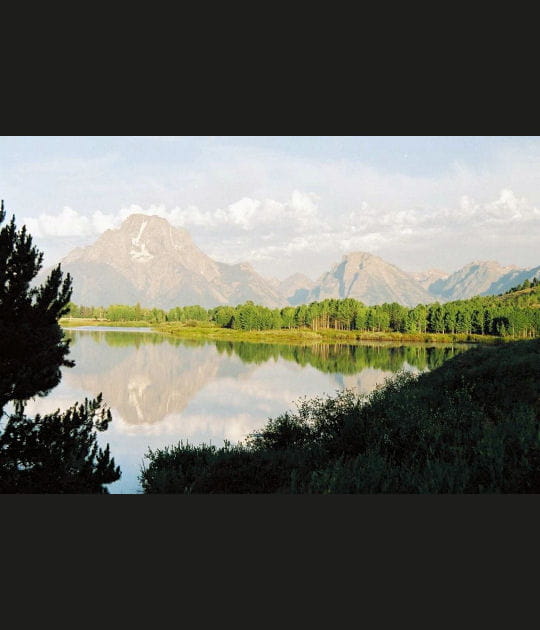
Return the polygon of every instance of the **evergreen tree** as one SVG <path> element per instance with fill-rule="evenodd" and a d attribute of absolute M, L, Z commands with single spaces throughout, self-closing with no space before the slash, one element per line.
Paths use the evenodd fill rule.
<path fill-rule="evenodd" d="M 0 228 L 0 421 L 6 414 L 3 409 L 10 402 L 14 408 L 0 434 L 0 492 L 107 492 L 101 485 L 119 479 L 120 472 L 110 457 L 108 448 L 98 450 L 93 429 L 105 430 L 110 420 L 110 412 L 102 407 L 101 396 L 64 412 L 30 418 L 24 414 L 26 401 L 36 396 L 44 396 L 61 381 L 61 366 L 72 367 L 74 362 L 66 358 L 69 352 L 69 340 L 65 339 L 58 320 L 69 311 L 72 288 L 69 274 L 64 278 L 59 265 L 53 269 L 43 285 L 36 287 L 30 285 L 42 266 L 43 254 L 32 245 L 32 238 L 26 231 L 25 225 L 18 231 L 13 216 L 9 223 Z M 5 219 L 3 200 L 0 207 L 0 227 Z"/>
<path fill-rule="evenodd" d="M 11 415 L 4 431 L 0 436 L 0 492 L 19 493 L 108 493 L 103 484 L 120 479 L 120 470 L 110 456 L 109 444 L 104 450 L 98 448 L 95 430 L 105 431 L 111 419 L 110 410 L 102 406 L 101 394 L 94 400 L 85 399 L 84 403 L 74 405 L 65 412 L 58 411 L 42 416 L 38 414 L 33 418 L 28 417 L 22 412 Z"/>
<path fill-rule="evenodd" d="M 60 366 L 72 366 L 73 362 L 66 359 L 69 349 L 69 342 L 63 338 L 63 333 L 57 320 L 67 312 L 71 293 L 71 280 L 69 273 L 63 281 L 60 266 L 55 267 L 42 287 L 31 288 L 30 284 L 41 268 L 43 255 L 32 244 L 32 239 L 24 227 L 17 232 L 14 216 L 9 223 L 0 229 L 0 415 L 8 401 L 24 401 L 36 395 L 43 396 L 60 382 Z M 3 200 L 0 209 L 0 226 L 5 218 Z"/>

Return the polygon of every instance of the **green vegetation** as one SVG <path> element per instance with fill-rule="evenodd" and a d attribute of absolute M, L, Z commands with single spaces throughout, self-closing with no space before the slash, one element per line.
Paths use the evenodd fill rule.
<path fill-rule="evenodd" d="M 336 396 L 300 401 L 296 412 L 287 412 L 269 421 L 261 431 L 251 434 L 242 444 L 221 446 L 183 444 L 147 452 L 149 465 L 143 468 L 140 477 L 145 493 L 536 493 L 540 492 L 540 338 L 489 346 L 478 346 L 447 361 L 435 370 L 415 376 L 402 372 L 366 397 L 359 396 L 350 391 L 343 391 Z"/>
<path fill-rule="evenodd" d="M 272 359 L 282 358 L 302 366 L 309 365 L 324 373 L 356 374 L 366 368 L 373 368 L 395 372 L 401 369 L 405 362 L 419 370 L 434 369 L 450 358 L 467 349 L 465 345 L 447 345 L 427 346 L 423 344 L 414 345 L 376 344 L 371 343 L 352 345 L 322 343 L 313 345 L 257 344 L 249 342 L 233 342 L 215 341 L 216 347 L 220 353 L 235 354 L 244 362 L 261 364 Z"/>
<path fill-rule="evenodd" d="M 150 309 L 141 307 L 138 303 L 134 306 L 114 304 L 107 307 L 99 306 L 81 306 L 71 302 L 68 305 L 67 316 L 70 318 L 70 327 L 76 319 L 83 319 L 92 321 L 95 326 L 99 322 L 103 325 L 110 325 L 117 321 L 119 325 L 125 326 L 127 322 L 133 322 L 132 325 L 145 326 L 166 321 L 166 313 L 161 309 L 154 308 Z M 201 307 L 196 307 L 198 312 Z"/>
<path fill-rule="evenodd" d="M 531 293 L 537 296 L 540 294 L 540 279 L 534 277 L 533 280 L 526 279 L 523 283 L 508 290 L 504 295 L 506 296 L 515 293 Z M 536 298 L 536 304 L 538 304 L 538 300 Z"/>
<path fill-rule="evenodd" d="M 24 401 L 36 395 L 45 395 L 60 382 L 60 366 L 71 366 L 72 362 L 66 358 L 69 353 L 69 346 L 58 324 L 58 318 L 64 313 L 71 294 L 71 280 L 69 276 L 64 280 L 59 266 L 52 270 L 44 285 L 30 290 L 30 283 L 40 270 L 43 256 L 32 244 L 32 239 L 24 227 L 18 232 L 14 216 L 11 221 L 0 228 L 0 418 L 8 401 Z M 5 218 L 3 201 L 0 211 L 0 227 Z"/>
<path fill-rule="evenodd" d="M 150 326 L 149 322 L 143 320 L 139 321 L 127 320 L 115 320 L 113 321 L 102 319 L 78 318 L 68 317 L 64 317 L 59 320 L 60 325 L 65 328 L 79 327 L 84 326 L 94 326 L 117 327 L 148 327 Z"/>
<path fill-rule="evenodd" d="M 271 360 L 283 359 L 302 366 L 310 365 L 321 372 L 347 374 L 356 374 L 366 368 L 373 368 L 395 372 L 402 368 L 405 362 L 419 370 L 433 369 L 455 355 L 468 349 L 470 345 L 465 344 L 417 343 L 358 341 L 353 344 L 341 342 L 335 343 L 320 342 L 306 343 L 299 343 L 281 340 L 277 343 L 267 340 L 263 343 L 256 343 L 242 339 L 210 339 L 205 335 L 195 338 L 169 336 L 153 332 L 142 332 L 135 334 L 122 331 L 108 332 L 97 330 L 85 333 L 99 343 L 120 347 L 138 347 L 144 344 L 160 344 L 167 343 L 189 347 L 200 347 L 211 344 L 221 354 L 236 355 L 245 363 L 261 364 Z M 67 335 L 70 339 L 76 331 L 68 331 Z"/>
<path fill-rule="evenodd" d="M 165 323 L 154 326 L 155 330 L 177 337 L 189 339 L 227 340 L 246 341 L 257 343 L 316 343 L 321 341 L 321 335 L 308 329 L 296 330 L 259 330 L 241 331 L 209 325 L 205 326 L 194 326 L 176 323 Z"/>
<path fill-rule="evenodd" d="M 211 339 L 241 339 L 264 342 L 273 342 L 287 339 L 293 342 L 314 342 L 322 340 L 391 339 L 399 341 L 442 341 L 447 342 L 468 341 L 472 342 L 487 341 L 497 338 L 514 339 L 540 337 L 540 287 L 537 282 L 526 282 L 513 292 L 498 296 L 479 297 L 441 304 L 437 302 L 410 308 L 395 303 L 367 306 L 355 299 L 330 299 L 297 306 L 272 309 L 249 302 L 235 306 L 220 306 L 207 310 L 198 305 L 178 307 L 166 311 L 159 309 L 144 309 L 139 306 L 112 305 L 107 308 L 70 305 L 70 316 L 75 319 L 61 321 L 65 325 L 73 326 L 79 318 L 95 318 L 96 324 L 150 325 L 163 332 L 193 338 L 205 336 Z"/>
<path fill-rule="evenodd" d="M 94 400 L 85 399 L 83 404 L 76 403 L 64 412 L 57 411 L 43 416 L 38 413 L 33 419 L 22 414 L 11 416 L 5 431 L 0 437 L 2 452 L 0 459 L 0 493 L 109 493 L 103 484 L 118 480 L 120 476 L 120 470 L 110 456 L 109 444 L 104 449 L 98 448 L 95 430 L 105 431 L 112 418 L 110 410 L 102 406 L 102 398 L 100 393 Z"/>
<path fill-rule="evenodd" d="M 60 265 L 53 269 L 42 286 L 31 288 L 31 283 L 41 268 L 43 256 L 32 244 L 32 239 L 24 227 L 18 231 L 13 216 L 11 221 L 0 229 L 0 420 L 7 419 L 0 428 L 0 492 L 18 493 L 25 492 L 108 492 L 104 485 L 120 478 L 120 471 L 110 456 L 109 447 L 98 449 L 95 430 L 104 431 L 111 419 L 110 411 L 103 407 L 101 397 L 75 405 L 63 413 L 59 411 L 43 416 L 28 417 L 24 412 L 28 399 L 48 394 L 61 380 L 60 367 L 71 367 L 75 364 L 67 359 L 69 343 L 58 322 L 66 312 L 72 289 L 69 273 L 64 280 Z M 5 218 L 3 201 L 0 210 L 0 226 Z M 9 413 L 3 410 L 9 405 L 14 409 Z"/>
<path fill-rule="evenodd" d="M 190 326 L 174 323 L 164 323 L 152 327 L 157 331 L 182 339 L 201 339 L 261 343 L 285 343 L 307 345 L 324 343 L 329 344 L 357 344 L 365 342 L 418 343 L 498 343 L 511 340 L 513 338 L 487 335 L 477 335 L 461 333 L 406 333 L 386 331 L 377 332 L 367 331 L 354 331 L 327 329 L 318 329 L 316 332 L 309 328 L 253 331 L 244 331 L 218 327 L 210 325 L 204 326 Z"/>

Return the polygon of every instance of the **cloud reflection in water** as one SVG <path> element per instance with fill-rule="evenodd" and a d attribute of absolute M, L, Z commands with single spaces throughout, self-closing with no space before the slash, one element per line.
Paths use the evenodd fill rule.
<path fill-rule="evenodd" d="M 28 404 L 28 414 L 50 412 L 101 393 L 113 414 L 113 421 L 106 432 L 99 434 L 100 444 L 110 443 L 111 452 L 122 471 L 122 479 L 109 487 L 111 492 L 133 493 L 141 491 L 137 478 L 147 450 L 174 444 L 181 440 L 196 444 L 203 442 L 221 445 L 225 439 L 234 443 L 243 439 L 250 432 L 262 428 L 268 419 L 293 408 L 300 398 L 334 393 L 343 387 L 355 388 L 361 393 L 367 393 L 398 369 L 424 370 L 434 366 L 460 349 L 449 347 L 429 348 L 425 346 L 319 346 L 307 347 L 225 342 L 185 341 L 156 334 L 121 330 L 117 331 L 72 331 L 71 357 L 77 362 L 73 369 L 64 369 L 61 384 L 48 396 Z"/>

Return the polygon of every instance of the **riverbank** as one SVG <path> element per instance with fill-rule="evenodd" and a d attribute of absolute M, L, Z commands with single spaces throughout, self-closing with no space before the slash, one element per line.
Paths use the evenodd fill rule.
<path fill-rule="evenodd" d="M 278 493 L 282 494 L 297 493 L 391 493 L 424 494 L 447 493 L 540 493 L 540 418 L 538 414 L 538 384 L 540 377 L 540 338 L 493 346 L 477 346 L 450 359 L 432 371 L 415 374 L 403 372 L 365 396 L 344 389 L 333 397 L 305 399 L 297 404 L 297 411 L 289 411 L 268 420 L 267 424 L 237 444 L 227 442 L 221 447 L 203 443 L 195 446 L 185 442 L 146 452 L 149 465 L 142 467 L 140 478 L 145 493 Z"/>
<path fill-rule="evenodd" d="M 155 331 L 186 339 L 200 339 L 265 343 L 283 343 L 305 345 L 320 343 L 338 343 L 353 344 L 367 342 L 418 343 L 446 343 L 499 344 L 518 339 L 510 336 L 502 337 L 487 335 L 476 335 L 464 333 L 405 333 L 397 332 L 320 329 L 315 331 L 310 328 L 251 331 L 245 331 L 219 327 L 202 322 L 196 326 L 175 322 L 166 322 L 158 324 L 152 324 L 146 321 L 111 321 L 104 319 L 76 318 L 61 318 L 60 325 L 65 328 L 70 328 L 83 326 L 150 327 Z"/>
<path fill-rule="evenodd" d="M 316 331 L 307 328 L 301 329 L 290 329 L 255 331 L 245 331 L 209 326 L 187 326 L 177 322 L 168 322 L 152 326 L 154 330 L 178 337 L 189 339 L 205 339 L 254 342 L 261 343 L 286 343 L 301 344 L 324 343 L 339 343 L 354 344 L 368 341 L 402 343 L 502 343 L 513 339 L 509 337 L 503 338 L 494 336 L 462 334 L 417 333 L 413 334 L 396 332 L 354 331 L 327 329 L 320 329 Z"/>
<path fill-rule="evenodd" d="M 60 318 L 59 323 L 62 328 L 71 328 L 85 326 L 116 327 L 135 327 L 139 328 L 144 327 L 152 328 L 152 324 L 142 320 L 138 321 L 111 321 L 106 319 L 84 318 Z"/>

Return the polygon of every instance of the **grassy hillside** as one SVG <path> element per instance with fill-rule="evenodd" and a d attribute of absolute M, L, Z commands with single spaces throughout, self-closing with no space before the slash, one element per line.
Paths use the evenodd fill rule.
<path fill-rule="evenodd" d="M 530 286 L 526 288 L 516 288 L 494 298 L 495 301 L 505 304 L 511 304 L 518 307 L 525 307 L 540 308 L 540 284 L 535 286 Z"/>
<path fill-rule="evenodd" d="M 540 339 L 474 348 L 451 359 L 435 370 L 417 377 L 401 374 L 365 398 L 346 391 L 334 397 L 312 399 L 300 403 L 297 409 L 270 420 L 263 429 L 237 445 L 227 444 L 222 448 L 184 444 L 148 452 L 149 465 L 140 473 L 144 492 L 239 493 L 275 492 L 330 493 L 521 493 L 540 492 Z"/>

